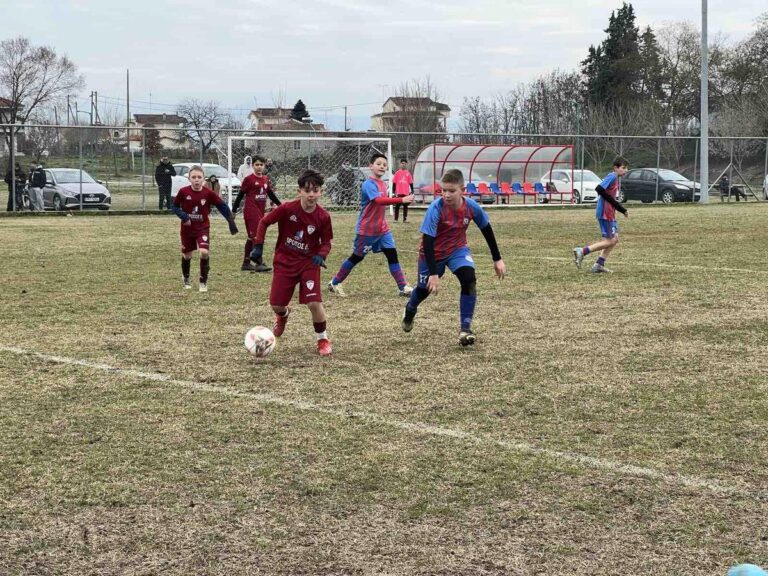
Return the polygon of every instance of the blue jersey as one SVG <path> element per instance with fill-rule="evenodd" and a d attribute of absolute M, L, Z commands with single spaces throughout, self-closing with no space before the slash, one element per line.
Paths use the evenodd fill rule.
<path fill-rule="evenodd" d="M 603 198 L 599 196 L 597 201 L 596 212 L 596 218 L 610 221 L 615 220 L 615 208 Z M 618 189 L 619 180 L 615 172 L 611 172 L 603 179 L 600 185 L 606 192 L 609 195 L 615 199 Z"/>
<path fill-rule="evenodd" d="M 438 262 L 448 257 L 455 251 L 467 246 L 466 231 L 470 221 L 474 220 L 480 229 L 485 228 L 489 222 L 488 216 L 478 203 L 474 199 L 464 198 L 460 207 L 455 210 L 447 205 L 443 198 L 439 198 L 429 205 L 419 232 L 435 238 L 435 257 Z M 419 250 L 420 258 L 424 258 L 423 238 Z"/>
<path fill-rule="evenodd" d="M 373 237 L 382 235 L 390 231 L 385 215 L 386 205 L 382 204 L 377 204 L 373 201 L 379 197 L 388 197 L 388 191 L 386 183 L 381 180 L 374 178 L 368 178 L 361 186 L 360 204 L 361 210 L 356 226 L 356 233 L 361 236 Z"/>

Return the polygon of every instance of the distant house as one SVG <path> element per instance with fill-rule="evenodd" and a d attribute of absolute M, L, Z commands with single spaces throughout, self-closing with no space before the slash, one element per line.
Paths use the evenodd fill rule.
<path fill-rule="evenodd" d="M 338 134 L 329 132 L 323 123 L 311 123 L 303 122 L 290 118 L 291 109 L 281 108 L 258 108 L 251 111 L 248 116 L 253 130 L 260 132 L 270 132 L 270 136 L 277 137 L 290 137 L 295 132 L 305 132 L 300 136 L 338 136 Z M 262 141 L 251 147 L 252 151 L 269 157 L 279 157 L 285 159 L 295 158 L 304 156 L 310 149 L 316 152 L 327 149 L 330 145 L 325 143 L 315 143 L 311 145 L 305 140 L 293 140 L 276 142 Z"/>
<path fill-rule="evenodd" d="M 156 129 L 159 133 L 161 146 L 165 149 L 177 149 L 186 147 L 186 143 L 180 140 L 179 133 L 187 119 L 175 114 L 164 114 L 134 114 L 130 128 L 137 128 Z M 131 134 L 131 148 L 139 148 L 141 145 L 141 136 L 140 132 Z"/>
<path fill-rule="evenodd" d="M 450 116 L 451 108 L 447 105 L 433 100 L 427 97 L 389 97 L 383 105 L 381 113 L 371 116 L 373 130 L 380 132 L 401 132 L 405 131 L 446 132 L 447 128 L 447 121 Z"/>

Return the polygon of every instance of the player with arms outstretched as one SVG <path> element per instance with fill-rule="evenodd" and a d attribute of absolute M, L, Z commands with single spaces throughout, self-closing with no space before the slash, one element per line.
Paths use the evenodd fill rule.
<path fill-rule="evenodd" d="M 446 171 L 441 180 L 442 197 L 431 203 L 426 213 L 421 227 L 422 239 L 419 251 L 418 270 L 418 283 L 405 307 L 402 323 L 403 330 L 408 333 L 412 330 L 418 307 L 430 294 L 437 294 L 440 288 L 440 280 L 447 266 L 460 282 L 460 321 L 459 344 L 463 346 L 474 345 L 476 337 L 471 328 L 476 302 L 476 278 L 474 261 L 466 239 L 466 231 L 471 221 L 475 222 L 480 229 L 490 249 L 497 277 L 502 280 L 506 272 L 488 216 L 476 201 L 463 196 L 464 182 L 462 173 L 457 169 Z"/>
<path fill-rule="evenodd" d="M 254 240 L 259 223 L 264 215 L 267 197 L 271 200 L 274 205 L 279 206 L 281 202 L 276 195 L 269 179 L 264 172 L 266 161 L 263 157 L 257 155 L 252 157 L 250 165 L 253 171 L 242 180 L 240 191 L 233 205 L 233 213 L 236 214 L 242 200 L 246 199 L 243 210 L 243 217 L 245 222 L 247 237 L 244 249 L 244 257 L 241 267 L 241 271 L 262 272 L 269 272 L 271 268 L 263 263 L 263 258 L 256 261 L 255 267 L 251 263 L 249 257 L 254 244 Z"/>
<path fill-rule="evenodd" d="M 206 292 L 210 267 L 210 230 L 209 215 L 211 206 L 216 206 L 220 213 L 228 220 L 230 232 L 234 235 L 238 232 L 233 215 L 228 206 L 221 197 L 210 189 L 204 186 L 205 177 L 201 166 L 193 166 L 188 173 L 190 185 L 179 190 L 173 202 L 172 210 L 181 220 L 180 234 L 181 240 L 183 286 L 186 290 L 191 288 L 190 276 L 191 260 L 193 253 L 198 249 L 200 253 L 200 265 L 199 292 Z"/>
<path fill-rule="evenodd" d="M 331 249 L 333 235 L 330 214 L 317 203 L 322 193 L 323 178 L 317 171 L 307 169 L 298 177 L 298 199 L 283 203 L 263 217 L 258 224 L 250 259 L 256 261 L 263 256 L 263 245 L 267 228 L 273 224 L 278 223 L 278 236 L 273 261 L 274 269 L 269 301 L 276 315 L 273 332 L 277 338 L 283 335 L 291 309 L 289 305 L 297 283 L 299 287 L 299 302 L 308 306 L 312 317 L 318 353 L 322 356 L 329 356 L 333 351 L 326 332 L 327 322 L 321 291 L 320 267 L 326 267 L 325 261 Z"/>
<path fill-rule="evenodd" d="M 613 272 L 604 266 L 605 262 L 608 256 L 618 243 L 619 239 L 615 212 L 619 211 L 627 218 L 629 217 L 627 209 L 620 204 L 616 199 L 619 183 L 619 179 L 625 175 L 628 169 L 627 161 L 620 157 L 613 161 L 612 170 L 595 189 L 599 196 L 596 209 L 596 215 L 603 239 L 593 244 L 582 247 L 573 248 L 574 259 L 576 267 L 580 268 L 584 257 L 593 252 L 602 251 L 596 262 L 591 269 L 591 273 L 609 273 Z"/>
<path fill-rule="evenodd" d="M 368 252 L 383 252 L 387 258 L 390 273 L 397 284 L 400 296 L 408 296 L 413 290 L 407 283 L 405 276 L 400 266 L 394 240 L 385 216 L 386 206 L 393 204 L 409 204 L 414 200 L 412 195 L 389 198 L 386 184 L 382 179 L 388 168 L 387 157 L 377 152 L 371 157 L 370 166 L 373 175 L 362 184 L 360 200 L 361 210 L 356 227 L 356 236 L 353 243 L 353 252 L 342 264 L 338 272 L 328 285 L 330 291 L 342 297 L 347 296 L 341 284 L 356 265 L 362 261 Z"/>

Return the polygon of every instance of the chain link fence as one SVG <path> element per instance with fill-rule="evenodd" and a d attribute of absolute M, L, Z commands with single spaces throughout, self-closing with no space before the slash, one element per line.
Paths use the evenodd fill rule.
<path fill-rule="evenodd" d="M 358 133 L 303 131 L 279 132 L 221 131 L 209 146 L 149 128 L 38 125 L 16 126 L 0 125 L 0 165 L 9 188 L 7 208 L 29 211 L 31 165 L 43 164 L 47 181 L 42 191 L 44 210 L 159 210 L 159 192 L 153 175 L 161 157 L 167 155 L 173 165 L 207 163 L 226 179 L 235 176 L 247 155 L 260 154 L 268 160 L 268 171 L 280 196 L 292 197 L 299 168 L 312 167 L 321 171 L 327 179 L 325 202 L 342 206 L 356 206 L 360 179 L 367 174 L 368 159 L 373 151 L 383 151 L 394 164 L 404 157 L 412 171 L 421 150 L 436 143 L 496 145 L 570 145 L 574 147 L 573 171 L 589 171 L 599 178 L 609 172 L 612 160 L 621 154 L 630 163 L 631 174 L 622 184 L 625 200 L 647 202 L 686 201 L 678 177 L 688 182 L 701 182 L 699 138 L 695 137 L 433 133 Z M 709 172 L 710 200 L 763 200 L 768 186 L 768 137 L 710 137 Z M 184 184 L 184 175 L 177 173 L 174 188 Z M 229 152 L 227 137 L 239 137 Z M 353 169 L 351 179 L 346 169 Z"/>

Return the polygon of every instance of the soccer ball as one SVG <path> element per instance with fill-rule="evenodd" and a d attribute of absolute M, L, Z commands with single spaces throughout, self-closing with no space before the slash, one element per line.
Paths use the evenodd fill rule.
<path fill-rule="evenodd" d="M 276 338 L 270 329 L 261 326 L 257 326 L 248 330 L 244 339 L 244 344 L 247 350 L 253 355 L 258 358 L 263 358 L 269 355 L 276 347 Z"/>

